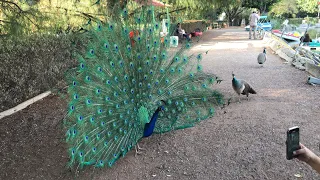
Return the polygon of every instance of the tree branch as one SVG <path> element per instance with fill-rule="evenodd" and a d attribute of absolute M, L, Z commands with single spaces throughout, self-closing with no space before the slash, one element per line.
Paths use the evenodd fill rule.
<path fill-rule="evenodd" d="M 20 7 L 20 5 L 19 7 L 16 3 L 8 1 L 2 0 L 0 0 L 0 2 L 11 4 L 18 8 L 20 12 L 24 12 L 23 11 Z"/>
<path fill-rule="evenodd" d="M 26 14 L 28 14 L 28 12 L 22 10 L 16 3 L 4 0 L 0 0 L 0 2 L 5 3 L 7 3 L 10 8 L 14 11 L 14 8 L 10 5 L 12 5 L 18 9 L 19 10 L 18 14 L 20 15 L 18 16 L 22 15 L 29 21 L 39 29 L 40 28 L 39 25 L 38 25 L 29 18 Z M 30 14 L 34 16 L 33 14 L 29 13 Z"/>
<path fill-rule="evenodd" d="M 182 8 L 170 11 L 168 13 L 171 13 L 183 10 L 187 9 L 187 7 L 183 7 L 185 8 Z M 167 13 L 167 12 L 163 12 L 165 13 L 160 13 L 157 15 L 157 19 L 158 18 Z"/>
<path fill-rule="evenodd" d="M 86 17 L 90 18 L 91 19 L 99 20 L 99 19 L 91 15 L 100 15 L 107 16 L 103 14 L 92 14 L 79 11 L 75 11 L 67 9 L 68 8 L 59 7 L 55 7 L 53 8 L 62 9 L 68 12 L 69 11 L 71 11 L 79 13 L 85 16 Z"/>
<path fill-rule="evenodd" d="M 0 18 L 0 22 L 9 23 L 13 23 L 11 21 L 1 20 Z"/>

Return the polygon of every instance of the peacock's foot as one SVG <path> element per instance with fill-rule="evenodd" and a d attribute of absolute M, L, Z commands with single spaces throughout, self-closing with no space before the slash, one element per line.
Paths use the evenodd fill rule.
<path fill-rule="evenodd" d="M 143 154 L 144 153 L 141 151 L 146 151 L 146 149 L 139 147 L 138 142 L 136 146 L 135 145 L 135 149 L 136 151 L 135 156 Z"/>

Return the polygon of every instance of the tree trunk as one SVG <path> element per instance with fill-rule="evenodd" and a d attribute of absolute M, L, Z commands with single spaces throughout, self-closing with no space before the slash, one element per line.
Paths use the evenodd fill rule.
<path fill-rule="evenodd" d="M 265 13 L 266 11 L 266 3 L 265 3 L 261 6 L 260 6 L 259 10 L 261 14 Z"/>
<path fill-rule="evenodd" d="M 232 26 L 232 17 L 228 17 L 228 24 Z"/>
<path fill-rule="evenodd" d="M 230 10 L 231 9 L 226 9 L 225 11 L 228 21 L 229 25 L 233 25 L 235 24 L 231 21 L 234 19 L 242 12 L 243 12 L 243 8 L 242 10 L 240 6 L 238 7 L 233 8 Z"/>

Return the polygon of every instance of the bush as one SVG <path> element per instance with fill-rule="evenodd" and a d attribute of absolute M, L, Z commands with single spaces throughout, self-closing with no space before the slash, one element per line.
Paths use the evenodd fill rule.
<path fill-rule="evenodd" d="M 282 28 L 282 24 L 284 20 L 280 19 L 271 19 L 271 21 L 270 21 L 272 25 L 273 29 L 281 29 Z"/>
<path fill-rule="evenodd" d="M 0 102 L 0 112 L 13 107 L 18 104 L 43 92 L 51 89 L 55 87 L 59 84 L 63 84 L 64 75 L 65 71 L 71 67 L 75 66 L 75 61 L 73 54 L 76 48 L 80 48 L 81 44 L 78 38 L 74 35 L 50 35 L 33 35 L 32 36 L 15 38 L 10 37 L 2 38 L 0 45 L 0 95 L 1 93 Z"/>
<path fill-rule="evenodd" d="M 314 17 L 307 17 L 305 18 L 290 18 L 289 20 L 289 24 L 293 24 L 298 26 L 303 23 L 301 22 L 304 20 L 306 20 L 306 22 L 311 24 L 312 25 L 316 25 L 314 24 L 318 23 L 318 18 Z"/>
<path fill-rule="evenodd" d="M 194 30 L 198 28 L 202 31 L 206 30 L 206 27 L 210 26 L 208 25 L 210 24 L 203 20 L 186 20 L 188 21 L 184 21 L 181 25 L 184 30 L 188 33 L 196 31 Z"/>
<path fill-rule="evenodd" d="M 301 23 L 302 25 L 302 22 L 303 18 L 289 18 L 291 19 L 287 19 L 289 20 L 289 24 L 291 24 L 299 26 Z"/>

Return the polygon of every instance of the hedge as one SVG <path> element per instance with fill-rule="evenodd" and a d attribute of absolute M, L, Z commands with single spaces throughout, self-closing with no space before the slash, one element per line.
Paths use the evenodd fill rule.
<path fill-rule="evenodd" d="M 45 34 L 39 35 L 40 34 L 26 37 L 2 37 L 0 40 L 0 97 L 0 112 L 11 108 L 22 102 L 48 90 L 55 88 L 62 88 L 64 86 L 64 78 L 66 70 L 76 65 L 75 59 L 73 55 L 76 48 L 81 48 L 82 44 L 77 35 L 55 35 Z"/>

